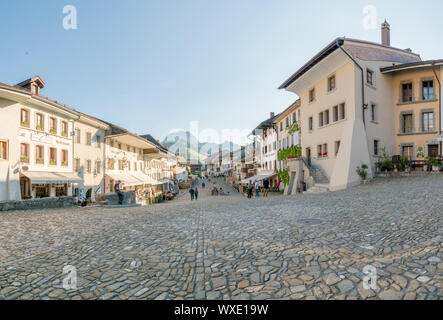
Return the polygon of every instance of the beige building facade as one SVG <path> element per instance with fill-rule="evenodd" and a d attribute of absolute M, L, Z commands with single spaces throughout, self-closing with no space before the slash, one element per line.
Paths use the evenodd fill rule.
<path fill-rule="evenodd" d="M 360 178 L 355 171 L 357 167 L 367 163 L 369 167 L 369 177 L 373 176 L 376 163 L 379 159 L 383 148 L 392 156 L 397 152 L 396 129 L 396 105 L 393 78 L 382 73 L 383 68 L 403 64 L 421 62 L 420 56 L 409 51 L 394 48 L 387 44 L 380 44 L 344 38 L 338 38 L 308 62 L 281 86 L 281 88 L 295 93 L 301 98 L 301 142 L 303 155 L 311 167 L 322 171 L 327 178 L 330 190 L 340 190 L 360 183 Z"/>
<path fill-rule="evenodd" d="M 75 185 L 74 195 L 80 198 L 86 198 L 94 203 L 96 195 L 105 193 L 105 138 L 106 132 L 110 129 L 109 125 L 103 122 L 84 114 L 80 113 L 80 117 L 74 124 L 74 155 L 73 166 L 74 172 L 78 174 L 83 180 Z"/>
<path fill-rule="evenodd" d="M 2 154 L 0 161 L 0 200 L 14 200 L 72 195 L 73 189 L 73 184 L 79 182 L 80 178 L 73 173 L 73 147 L 72 134 L 74 121 L 79 118 L 78 113 L 53 101 L 40 96 L 40 90 L 44 87 L 44 83 L 38 76 L 29 79 L 15 86 L 0 84 L 0 112 L 1 118 L 0 137 Z"/>

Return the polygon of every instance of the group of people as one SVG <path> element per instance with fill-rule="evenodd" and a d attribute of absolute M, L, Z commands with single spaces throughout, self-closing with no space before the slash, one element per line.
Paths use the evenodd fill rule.
<path fill-rule="evenodd" d="M 198 200 L 198 194 L 199 192 L 197 187 L 193 188 L 190 188 L 189 193 L 190 193 L 191 201 L 196 200 Z"/>
<path fill-rule="evenodd" d="M 260 193 L 260 185 L 259 181 L 255 180 L 253 184 L 252 181 L 249 181 L 248 186 L 248 190 L 247 188 L 248 194 L 248 199 L 251 199 L 253 196 L 253 190 L 255 190 L 255 196 L 258 197 L 259 197 Z M 263 197 L 268 197 L 270 183 L 268 179 L 265 179 L 263 182 Z"/>

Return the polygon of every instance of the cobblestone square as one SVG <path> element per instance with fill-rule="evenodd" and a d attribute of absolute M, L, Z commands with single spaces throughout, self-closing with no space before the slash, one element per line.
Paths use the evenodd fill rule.
<path fill-rule="evenodd" d="M 211 197 L 201 188 L 199 201 L 190 202 L 187 192 L 178 199 L 168 203 L 145 207 L 111 209 L 100 207 L 81 209 L 0 213 L 0 299 L 272 299 L 423 299 L 438 300 L 443 298 L 443 218 L 443 175 L 425 175 L 374 180 L 367 184 L 344 191 L 322 194 L 309 194 L 296 197 L 274 196 L 249 200 L 237 193 L 224 197 Z M 77 274 L 77 290 L 63 289 L 63 268 L 68 265 L 75 267 Z M 366 266 L 375 267 L 377 277 L 376 289 L 368 289 L 363 287 Z"/>

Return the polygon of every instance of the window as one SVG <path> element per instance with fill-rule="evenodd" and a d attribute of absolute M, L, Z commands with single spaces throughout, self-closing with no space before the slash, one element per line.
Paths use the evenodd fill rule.
<path fill-rule="evenodd" d="M 371 70 L 367 69 L 366 73 L 367 77 L 367 84 L 371 85 L 372 86 L 376 85 L 375 84 L 374 79 L 374 72 Z"/>
<path fill-rule="evenodd" d="M 344 120 L 346 115 L 345 110 L 345 103 L 341 103 L 343 104 L 340 104 L 340 109 L 339 120 Z"/>
<path fill-rule="evenodd" d="M 327 148 L 327 144 L 322 144 L 324 145 L 318 145 L 317 148 L 317 152 L 319 160 L 321 158 L 326 158 L 328 154 Z"/>
<path fill-rule="evenodd" d="M 86 170 L 89 175 L 92 171 L 92 161 L 90 160 L 86 160 Z"/>
<path fill-rule="evenodd" d="M 101 174 L 101 168 L 102 164 L 101 166 L 101 162 L 102 161 L 98 160 L 96 162 L 96 172 L 97 174 Z"/>
<path fill-rule="evenodd" d="M 433 86 L 433 82 L 432 80 L 430 81 L 423 81 L 422 84 L 422 99 L 426 101 L 429 100 L 433 100 L 434 98 L 434 91 Z"/>
<path fill-rule="evenodd" d="M 20 161 L 23 163 L 29 163 L 29 145 L 25 143 L 21 143 L 21 148 Z"/>
<path fill-rule="evenodd" d="M 324 113 L 324 124 L 327 125 L 330 123 L 329 110 L 326 110 Z"/>
<path fill-rule="evenodd" d="M 51 117 L 50 119 L 49 117 L 49 131 L 50 133 L 57 134 L 57 120 L 55 118 Z"/>
<path fill-rule="evenodd" d="M 123 161 L 122 160 L 118 160 L 118 168 L 119 170 L 123 170 Z"/>
<path fill-rule="evenodd" d="M 309 93 L 309 102 L 313 102 L 315 99 L 315 88 L 314 88 L 310 90 Z"/>
<path fill-rule="evenodd" d="M 413 158 L 413 146 L 403 146 L 402 149 L 402 155 L 404 158 L 408 158 L 410 160 L 414 159 Z"/>
<path fill-rule="evenodd" d="M 36 164 L 44 164 L 44 147 L 42 146 L 36 146 Z"/>
<path fill-rule="evenodd" d="M 29 129 L 30 122 L 29 115 L 29 111 L 25 109 L 21 109 L 21 114 L 20 125 L 24 127 L 28 127 Z"/>
<path fill-rule="evenodd" d="M 280 131 L 283 131 L 283 124 L 284 123 L 280 122 Z"/>
<path fill-rule="evenodd" d="M 339 108 L 338 106 L 334 106 L 333 109 L 333 122 L 337 122 L 339 119 Z"/>
<path fill-rule="evenodd" d="M 68 136 L 68 123 L 66 121 L 62 121 L 61 123 L 61 127 L 62 133 L 61 131 L 62 136 L 68 137 L 66 136 Z"/>
<path fill-rule="evenodd" d="M 115 168 L 115 160 L 113 159 L 108 159 L 108 170 L 114 170 Z"/>
<path fill-rule="evenodd" d="M 319 114 L 319 127 L 322 127 L 324 125 L 323 116 L 323 112 L 322 112 L 320 113 Z"/>
<path fill-rule="evenodd" d="M 334 74 L 333 76 L 329 77 L 328 80 L 328 92 L 329 92 L 335 89 L 336 87 L 336 78 Z"/>
<path fill-rule="evenodd" d="M 412 83 L 404 83 L 406 84 L 402 84 L 402 100 L 400 100 L 404 103 L 413 101 L 413 94 L 412 87 Z"/>
<path fill-rule="evenodd" d="M 327 144 L 323 144 L 323 157 L 327 157 L 328 153 L 327 146 Z"/>
<path fill-rule="evenodd" d="M 96 138 L 96 146 L 97 148 L 101 148 L 101 136 L 97 135 Z"/>
<path fill-rule="evenodd" d="M 286 128 L 290 127 L 289 126 L 289 117 L 287 117 L 286 120 Z"/>
<path fill-rule="evenodd" d="M 43 131 L 44 131 L 44 116 L 41 114 L 37 113 L 36 116 L 36 130 Z"/>
<path fill-rule="evenodd" d="M 377 105 L 373 103 L 371 103 L 370 111 L 371 113 L 371 121 L 373 122 L 377 122 Z"/>
<path fill-rule="evenodd" d="M 86 141 L 86 145 L 91 146 L 92 144 L 92 134 L 89 132 L 87 132 Z"/>
<path fill-rule="evenodd" d="M 121 143 L 118 143 L 118 149 L 122 150 L 122 146 Z"/>
<path fill-rule="evenodd" d="M 49 163 L 51 165 L 57 165 L 57 149 L 55 148 L 50 148 L 49 156 L 50 154 Z"/>
<path fill-rule="evenodd" d="M 61 153 L 61 165 L 64 166 L 68 166 L 68 151 L 66 150 L 62 150 Z"/>
<path fill-rule="evenodd" d="M 341 142 L 340 141 L 336 141 L 335 144 L 335 156 L 337 156 L 339 151 Z"/>
<path fill-rule="evenodd" d="M 434 121 L 434 113 L 432 112 L 425 112 L 423 113 L 422 114 L 422 131 L 426 132 L 433 131 L 435 130 Z"/>
<path fill-rule="evenodd" d="M 134 171 L 137 171 L 137 162 L 134 162 Z"/>
<path fill-rule="evenodd" d="M 412 133 L 413 131 L 413 115 L 411 114 L 403 114 L 402 117 L 402 129 L 403 127 L 402 133 Z"/>
<path fill-rule="evenodd" d="M 374 155 L 378 156 L 379 154 L 379 142 L 378 140 L 374 140 Z"/>
<path fill-rule="evenodd" d="M 295 111 L 292 115 L 293 124 L 297 122 L 298 120 L 297 114 L 298 115 Z"/>
<path fill-rule="evenodd" d="M 0 160 L 8 160 L 8 142 L 3 140 L 0 140 Z"/>
<path fill-rule="evenodd" d="M 74 160 L 74 172 L 78 173 L 80 170 L 80 160 L 81 159 L 77 158 L 75 159 Z"/>
<path fill-rule="evenodd" d="M 76 143 L 79 144 L 81 143 L 81 130 L 77 128 L 76 130 L 75 128 Z"/>
<path fill-rule="evenodd" d="M 309 117 L 308 126 L 309 124 L 309 131 L 312 131 L 313 129 L 313 117 Z"/>

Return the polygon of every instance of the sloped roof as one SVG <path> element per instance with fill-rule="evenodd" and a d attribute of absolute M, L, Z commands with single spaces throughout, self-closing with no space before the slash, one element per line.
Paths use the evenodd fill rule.
<path fill-rule="evenodd" d="M 164 152 L 168 152 L 168 148 L 167 147 L 163 145 L 159 142 L 153 137 L 149 134 L 145 134 L 147 135 L 141 135 L 141 137 L 151 142 L 157 146 L 160 150 Z"/>
<path fill-rule="evenodd" d="M 350 39 L 344 38 L 337 38 L 322 50 L 304 65 L 279 87 L 279 89 L 286 89 L 294 82 L 306 73 L 312 68 L 336 50 L 341 46 L 348 50 L 351 55 L 355 58 L 368 61 L 386 61 L 402 63 L 416 62 L 421 61 L 420 56 L 407 50 L 404 50 L 376 43 L 360 40 Z"/>

